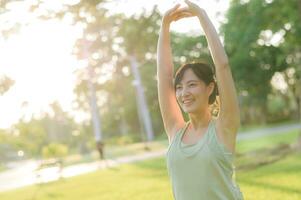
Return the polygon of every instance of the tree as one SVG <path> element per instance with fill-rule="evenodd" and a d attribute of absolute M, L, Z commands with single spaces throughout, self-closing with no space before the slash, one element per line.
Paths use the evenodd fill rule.
<path fill-rule="evenodd" d="M 0 76 L 0 95 L 2 95 L 8 91 L 14 84 L 15 83 L 14 80 L 13 80 L 6 76 L 2 76 L 1 78 Z"/>
<path fill-rule="evenodd" d="M 299 115 L 299 121 L 301 121 L 301 58 L 300 54 L 301 45 L 301 0 L 281 1 L 269 1 L 253 0 L 243 3 L 237 0 L 233 0 L 227 15 L 228 21 L 223 27 L 225 38 L 226 47 L 230 55 L 230 60 L 234 70 L 234 75 L 237 76 L 240 83 L 239 85 L 242 90 L 249 90 L 253 97 L 256 93 L 265 97 L 270 90 L 268 81 L 274 73 L 289 71 L 290 75 L 288 85 L 295 96 L 295 100 L 298 106 Z M 260 81 L 264 80 L 257 90 L 250 90 L 256 81 Z M 299 147 L 301 147 L 301 133 L 300 131 Z M 255 73 L 249 70 L 253 68 L 259 73 Z M 278 37 L 278 42 L 272 42 Z"/>
<path fill-rule="evenodd" d="M 230 59 L 230 64 L 233 69 L 233 75 L 237 80 L 239 91 L 241 91 L 240 98 L 245 100 L 243 107 L 248 109 L 254 107 L 259 107 L 260 109 L 254 118 L 258 119 L 264 123 L 266 120 L 263 113 L 267 112 L 267 97 L 271 90 L 271 86 L 270 81 L 275 72 L 284 71 L 288 65 L 285 60 L 285 55 L 284 50 L 280 47 L 284 44 L 279 43 L 271 44 L 271 38 L 267 37 L 268 32 L 266 31 L 270 24 L 274 24 L 275 21 L 271 22 L 270 19 L 273 19 L 269 15 L 267 9 L 271 6 L 265 1 L 257 0 L 253 0 L 243 3 L 237 0 L 233 0 L 231 4 L 226 16 L 227 16 L 227 22 L 222 26 L 222 30 L 225 40 L 225 46 Z M 242 98 L 247 95 L 249 98 Z M 244 105 L 249 107 L 250 108 L 244 107 Z"/>

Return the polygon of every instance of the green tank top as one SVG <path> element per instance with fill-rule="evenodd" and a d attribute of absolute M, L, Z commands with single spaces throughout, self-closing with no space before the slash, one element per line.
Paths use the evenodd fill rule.
<path fill-rule="evenodd" d="M 184 128 L 180 129 L 176 134 L 169 145 L 166 153 L 168 174 L 171 180 L 173 196 L 175 200 L 243 200 L 243 196 L 238 185 L 235 183 L 235 169 L 233 162 L 234 157 L 232 153 L 226 149 L 224 145 L 218 141 L 215 128 L 215 119 L 212 118 L 204 135 L 196 144 L 184 144 L 182 141 L 183 134 L 187 128 L 190 121 L 187 122 Z"/>

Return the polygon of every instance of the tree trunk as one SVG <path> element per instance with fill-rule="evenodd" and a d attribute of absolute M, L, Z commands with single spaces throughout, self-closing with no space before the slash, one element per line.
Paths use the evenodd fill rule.
<path fill-rule="evenodd" d="M 128 124 L 126 122 L 123 110 L 121 113 L 121 120 L 119 124 L 119 126 L 120 132 L 122 136 L 128 135 L 128 129 L 129 131 Z"/>

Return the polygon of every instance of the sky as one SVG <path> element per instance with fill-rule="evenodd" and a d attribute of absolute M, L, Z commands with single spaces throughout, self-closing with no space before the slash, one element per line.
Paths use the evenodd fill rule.
<path fill-rule="evenodd" d="M 113 1 L 105 7 L 109 8 L 114 13 L 119 13 L 121 12 L 128 16 L 133 15 L 131 14 L 139 13 L 143 12 L 141 8 L 151 9 L 155 5 L 157 5 L 160 12 L 163 13 L 178 3 L 180 3 L 182 7 L 186 6 L 183 0 L 151 0 L 147 1 L 135 0 L 120 0 L 116 1 Z M 214 25 L 218 29 L 221 22 L 225 19 L 224 14 L 229 7 L 229 0 L 191 0 L 196 3 L 201 7 L 205 9 L 207 13 Z M 183 19 L 177 22 L 172 24 L 171 30 L 179 32 L 189 32 L 193 31 L 202 32 L 198 20 L 195 18 L 191 18 L 189 19 Z M 114 8 L 118 7 L 118 9 Z"/>
<path fill-rule="evenodd" d="M 77 122 L 90 118 L 88 113 L 81 113 L 73 109 L 72 102 L 76 96 L 72 93 L 75 85 L 75 76 L 73 72 L 82 65 L 72 54 L 72 50 L 75 40 L 81 35 L 81 31 L 79 27 L 70 26 L 67 21 L 49 20 L 51 21 L 39 21 L 34 16 L 26 11 L 26 5 L 20 6 L 12 5 L 13 11 L 6 16 L 5 23 L 0 23 L 9 26 L 9 22 L 25 21 L 31 23 L 19 32 L 6 40 L 0 37 L 0 75 L 6 75 L 15 81 L 15 85 L 6 93 L 0 97 L 0 128 L 9 128 L 12 124 L 17 123 L 21 116 L 28 120 L 33 116 L 37 116 L 43 111 L 50 112 L 49 108 L 49 104 L 57 100 L 64 110 L 72 115 Z M 162 13 L 177 3 L 184 5 L 183 1 L 175 0 L 151 0 L 147 1 L 135 0 L 120 0 L 105 5 L 110 8 L 111 14 L 122 12 L 129 16 L 133 14 L 141 12 L 143 7 L 148 10 L 157 4 L 159 9 Z M 194 1 L 206 9 L 216 28 L 219 28 L 220 22 L 224 20 L 223 14 L 227 9 L 229 5 L 229 0 L 221 0 L 217 2 L 210 0 Z M 172 24 L 171 30 L 179 32 L 201 32 L 200 25 L 196 18 L 182 20 Z M 59 8 L 59 0 L 46 0 L 48 6 Z M 223 13 L 218 15 L 215 13 Z"/>

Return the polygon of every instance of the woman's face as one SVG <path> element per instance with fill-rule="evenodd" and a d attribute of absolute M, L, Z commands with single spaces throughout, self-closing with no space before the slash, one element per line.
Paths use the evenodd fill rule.
<path fill-rule="evenodd" d="M 209 97 L 213 90 L 214 85 L 211 82 L 207 87 L 205 83 L 197 77 L 191 69 L 187 69 L 184 73 L 183 77 L 180 83 L 176 85 L 176 97 L 179 104 L 183 110 L 184 112 L 188 113 L 199 112 L 205 109 L 208 105 L 208 101 Z"/>

